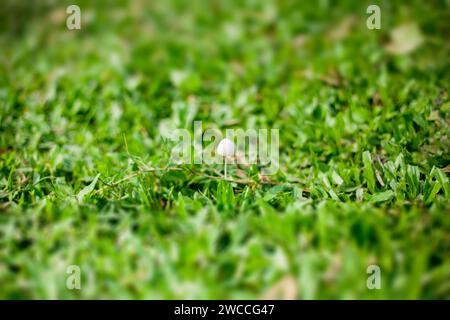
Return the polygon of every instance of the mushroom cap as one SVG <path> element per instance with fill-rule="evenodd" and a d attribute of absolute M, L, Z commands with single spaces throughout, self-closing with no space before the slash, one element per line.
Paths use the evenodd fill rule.
<path fill-rule="evenodd" d="M 234 155 L 235 147 L 234 142 L 227 138 L 223 138 L 219 143 L 217 147 L 217 153 L 222 156 L 232 156 Z"/>

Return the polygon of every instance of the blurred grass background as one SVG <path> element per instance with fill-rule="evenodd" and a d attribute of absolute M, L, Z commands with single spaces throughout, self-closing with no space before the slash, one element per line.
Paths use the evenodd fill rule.
<path fill-rule="evenodd" d="M 66 7 L 74 1 L 5 1 L 0 16 L 0 298 L 72 299 L 77 298 L 295 298 L 306 299 L 433 298 L 450 298 L 449 165 L 450 2 L 444 1 L 80 1 L 82 30 L 66 30 Z M 236 179 L 245 179 L 245 183 L 222 181 L 220 166 L 195 165 L 176 167 L 170 161 L 170 144 L 161 137 L 175 128 L 191 128 L 193 120 L 202 120 L 205 128 L 280 128 L 280 170 L 276 176 L 261 177 L 256 166 L 245 170 L 229 169 Z M 378 4 L 381 9 L 382 30 L 366 29 L 367 5 Z M 368 290 L 366 267 L 374 263 L 381 267 L 382 290 Z M 67 266 L 80 265 L 82 290 L 66 289 Z"/>

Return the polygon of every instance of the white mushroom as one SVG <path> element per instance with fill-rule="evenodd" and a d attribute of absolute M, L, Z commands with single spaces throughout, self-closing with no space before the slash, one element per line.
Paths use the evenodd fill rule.
<path fill-rule="evenodd" d="M 235 147 L 234 142 L 227 138 L 223 138 L 219 143 L 217 147 L 217 153 L 222 156 L 225 157 L 229 157 L 234 155 Z"/>
<path fill-rule="evenodd" d="M 225 180 L 227 177 L 227 157 L 230 157 L 234 155 L 235 151 L 235 147 L 234 142 L 227 138 L 223 138 L 219 143 L 217 147 L 217 153 L 222 156 L 223 156 L 225 161 L 224 170 Z"/>

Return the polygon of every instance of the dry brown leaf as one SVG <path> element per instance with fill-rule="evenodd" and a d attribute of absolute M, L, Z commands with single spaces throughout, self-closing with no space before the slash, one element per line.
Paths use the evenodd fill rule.
<path fill-rule="evenodd" d="M 65 9 L 66 8 L 59 8 L 51 10 L 48 14 L 49 21 L 55 24 L 58 24 L 62 23 L 66 20 L 67 16 Z"/>
<path fill-rule="evenodd" d="M 260 174 L 259 173 L 259 178 L 261 182 L 266 182 L 266 183 L 270 182 L 270 180 L 266 175 Z"/>
<path fill-rule="evenodd" d="M 300 34 L 296 36 L 295 36 L 292 42 L 294 48 L 298 49 L 304 45 L 307 39 L 306 35 Z"/>
<path fill-rule="evenodd" d="M 338 87 L 342 84 L 343 80 L 342 77 L 336 69 L 330 69 L 327 74 L 319 76 L 319 79 L 329 85 L 334 87 Z"/>
<path fill-rule="evenodd" d="M 355 17 L 351 15 L 346 17 L 341 21 L 341 22 L 336 25 L 330 30 L 329 30 L 327 35 L 329 39 L 334 40 L 339 40 L 343 39 L 348 36 L 352 28 L 355 23 Z"/>
<path fill-rule="evenodd" d="M 390 37 L 390 41 L 385 47 L 387 51 L 393 54 L 402 55 L 412 52 L 423 44 L 424 40 L 424 37 L 419 27 L 414 23 L 409 22 L 401 25 L 392 30 Z"/>
<path fill-rule="evenodd" d="M 291 275 L 287 275 L 270 288 L 262 295 L 261 299 L 266 300 L 273 300 L 277 299 L 288 300 L 292 300 L 297 299 L 299 288 L 296 279 Z"/>
<path fill-rule="evenodd" d="M 446 167 L 441 169 L 443 172 L 448 173 L 450 172 L 450 167 L 448 166 Z"/>

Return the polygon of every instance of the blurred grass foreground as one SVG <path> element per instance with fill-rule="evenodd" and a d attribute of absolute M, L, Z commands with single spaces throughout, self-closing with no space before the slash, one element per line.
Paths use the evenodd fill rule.
<path fill-rule="evenodd" d="M 449 136 L 450 112 L 450 1 L 137 1 L 5 1 L 0 12 L 0 299 L 154 298 L 385 299 L 450 298 Z M 229 179 L 224 179 L 222 165 L 191 164 L 177 165 L 170 160 L 172 144 L 163 136 L 180 127 L 192 131 L 193 120 L 202 121 L 204 128 L 280 129 L 279 168 L 275 175 L 263 176 L 258 166 L 228 166 Z M 81 10 L 81 29 L 68 30 L 66 8 L 75 3 Z M 366 8 L 373 3 L 381 8 L 381 29 L 368 29 Z M 372 288 L 373 275 L 380 281 Z"/>

